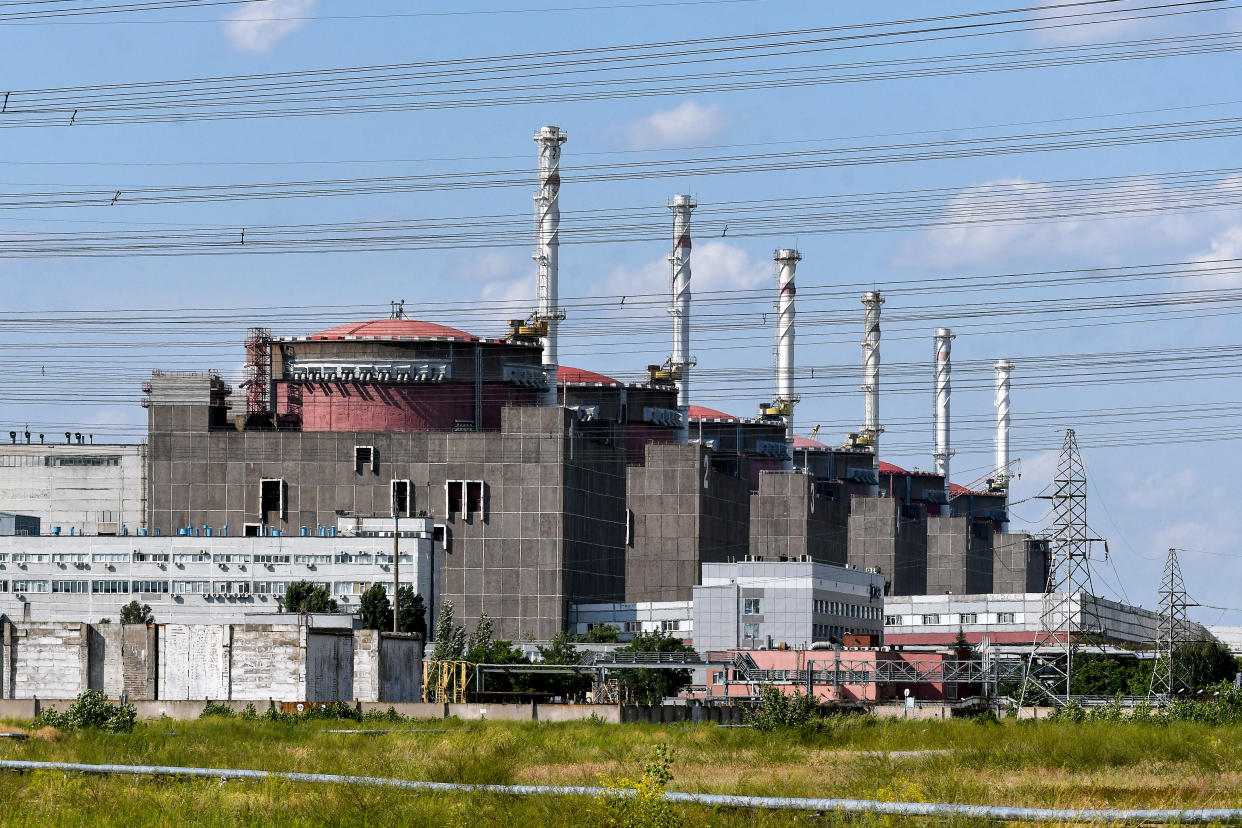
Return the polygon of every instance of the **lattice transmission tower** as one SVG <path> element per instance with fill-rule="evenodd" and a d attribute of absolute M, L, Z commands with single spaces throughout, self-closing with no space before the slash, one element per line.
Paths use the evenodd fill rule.
<path fill-rule="evenodd" d="M 1187 609 L 1198 604 L 1189 600 L 1182 575 L 1176 549 L 1169 548 L 1160 589 L 1160 613 L 1157 627 L 1156 658 L 1148 694 L 1149 699 L 1158 701 L 1170 699 L 1174 693 L 1189 687 L 1186 665 L 1181 661 L 1179 651 L 1183 645 L 1191 643 L 1191 629 Z"/>
<path fill-rule="evenodd" d="M 1081 646 L 1101 637 L 1104 631 L 1094 595 L 1090 563 L 1092 544 L 1100 540 L 1091 536 L 1086 519 L 1087 481 L 1074 429 L 1066 432 L 1051 495 L 1054 519 L 1048 533 L 1050 562 L 1039 627 L 1034 636 L 1019 705 L 1026 705 L 1028 697 L 1037 702 L 1044 695 L 1057 704 L 1065 704 L 1069 697 L 1075 654 Z"/>

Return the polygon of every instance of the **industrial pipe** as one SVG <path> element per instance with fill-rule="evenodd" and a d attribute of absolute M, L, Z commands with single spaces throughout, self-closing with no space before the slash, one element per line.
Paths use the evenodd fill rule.
<path fill-rule="evenodd" d="M 955 338 L 950 329 L 940 328 L 935 331 L 936 359 L 934 382 L 935 390 L 934 416 L 935 442 L 934 460 L 936 472 L 944 477 L 946 503 L 950 495 L 950 458 L 953 454 L 950 444 L 951 347 L 951 342 Z"/>
<path fill-rule="evenodd" d="M 682 419 L 675 437 L 677 443 L 687 443 L 689 438 L 690 372 L 693 362 L 690 354 L 691 274 L 690 258 L 692 246 L 690 232 L 691 213 L 698 203 L 689 195 L 674 195 L 667 206 L 672 210 L 674 219 L 673 240 L 673 251 L 669 257 L 672 269 L 672 302 L 670 313 L 673 317 L 673 349 L 670 361 L 670 367 L 677 378 L 677 406 Z"/>
<path fill-rule="evenodd" d="M 542 341 L 543 351 L 543 364 L 546 384 L 542 401 L 544 405 L 557 405 L 558 345 L 558 322 L 565 317 L 559 306 L 558 272 L 559 264 L 559 189 L 560 185 L 559 166 L 562 144 L 568 140 L 566 132 L 555 126 L 545 126 L 533 135 L 539 146 L 539 172 L 540 190 L 534 195 L 536 219 L 536 249 L 533 256 L 537 264 L 537 299 L 536 322 L 547 327 Z"/>
<path fill-rule="evenodd" d="M 878 470 L 879 458 L 879 435 L 883 430 L 879 423 L 879 405 L 880 351 L 881 330 L 880 326 L 881 306 L 885 302 L 880 292 L 872 291 L 862 295 L 862 303 L 865 307 L 864 330 L 864 339 L 862 343 L 862 359 L 863 381 L 861 387 L 864 393 L 864 418 L 862 434 L 870 442 L 873 453 L 873 468 Z"/>
<path fill-rule="evenodd" d="M 716 807 L 750 808 L 820 812 L 869 813 L 905 816 L 944 817 L 952 816 L 1003 821 L 1109 823 L 1193 823 L 1234 822 L 1242 820 L 1242 808 L 1194 809 L 1055 809 L 945 803 L 930 803 L 824 798 L 772 797 L 676 792 L 664 792 L 661 798 L 668 802 Z M 115 775 L 206 778 L 220 781 L 277 779 L 302 783 L 384 787 L 442 793 L 483 793 L 526 796 L 635 797 L 638 792 L 629 788 L 613 789 L 598 787 L 446 783 L 375 777 L 238 769 L 200 768 L 165 766 L 109 765 L 15 760 L 0 760 L 0 769 L 19 771 L 47 771 Z"/>
<path fill-rule="evenodd" d="M 794 393 L 796 293 L 795 279 L 797 264 L 803 257 L 796 249 L 779 249 L 774 251 L 773 258 L 778 265 L 777 361 L 775 406 L 780 409 L 786 428 L 786 442 L 789 456 L 781 466 L 786 470 L 793 470 L 794 423 L 792 411 L 799 398 Z"/>

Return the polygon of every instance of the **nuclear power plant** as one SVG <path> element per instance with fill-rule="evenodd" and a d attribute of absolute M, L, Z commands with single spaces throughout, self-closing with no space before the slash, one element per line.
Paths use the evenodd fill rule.
<path fill-rule="evenodd" d="M 115 579 L 55 569 L 58 553 L 22 552 L 23 537 L 7 538 L 6 568 L 34 553 L 4 583 L 5 612 L 14 617 L 91 620 L 108 602 L 151 594 L 187 618 L 242 612 L 300 577 L 325 584 L 348 605 L 371 582 L 391 581 L 383 544 L 361 538 L 409 537 L 402 575 L 438 601 L 447 598 L 468 626 L 485 612 L 504 638 L 544 640 L 588 617 L 599 619 L 658 604 L 685 607 L 666 629 L 689 631 L 694 590 L 704 584 L 704 567 L 784 562 L 854 571 L 862 600 L 815 600 L 806 621 L 807 639 L 882 631 L 884 596 L 1036 594 L 1046 587 L 1047 542 L 1008 530 L 1010 361 L 996 361 L 996 469 L 985 484 L 970 490 L 950 481 L 952 331 L 928 331 L 934 346 L 933 472 L 906 470 L 881 458 L 881 317 L 884 296 L 874 290 L 861 295 L 861 427 L 836 447 L 795 432 L 798 267 L 815 267 L 798 250 L 774 244 L 775 362 L 771 398 L 753 416 L 707 408 L 693 399 L 692 195 L 671 197 L 671 350 L 664 364 L 646 366 L 646 381 L 628 382 L 562 364 L 558 350 L 560 173 L 566 131 L 549 125 L 537 132 L 539 187 L 534 197 L 537 292 L 531 314 L 494 331 L 470 331 L 410 318 L 418 313 L 395 303 L 388 319 L 348 319 L 319 332 L 252 328 L 243 344 L 247 378 L 235 389 L 220 374 L 154 371 L 143 388 L 149 423 L 146 446 L 32 445 L 11 434 L 11 455 L 41 456 L 19 478 L 0 477 L 6 497 L 67 462 L 119 489 L 128 510 L 89 528 L 128 554 L 107 561 Z M 43 535 L 86 532 L 53 486 L 43 504 L 19 502 L 11 510 L 44 515 Z M 771 635 L 748 625 L 748 639 L 766 642 Z M 83 553 L 75 562 L 89 569 L 96 561 Z"/>

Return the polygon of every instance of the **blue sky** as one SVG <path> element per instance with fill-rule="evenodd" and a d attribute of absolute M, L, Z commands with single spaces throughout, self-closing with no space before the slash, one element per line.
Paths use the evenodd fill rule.
<path fill-rule="evenodd" d="M 1203 310 L 1173 304 L 1176 291 L 1240 289 L 1239 275 L 1092 284 L 1050 284 L 1047 276 L 1004 279 L 1004 289 L 949 290 L 953 278 L 1242 257 L 1242 210 L 1230 203 L 1242 185 L 1236 174 L 1205 175 L 1203 186 L 1219 196 L 1211 209 L 964 226 L 935 217 L 1001 207 L 1021 215 L 1048 197 L 1042 181 L 1119 176 L 1099 199 L 1140 187 L 1143 199 L 1172 197 L 1156 175 L 1187 170 L 1224 170 L 1236 162 L 1238 137 L 717 176 L 695 173 L 609 182 L 573 181 L 575 164 L 615 164 L 617 170 L 638 160 L 980 137 L 1242 116 L 1234 52 L 965 75 L 563 103 L 174 124 L 90 125 L 0 130 L 0 193 L 157 185 L 218 184 L 534 167 L 533 131 L 542 123 L 568 130 L 562 212 L 631 207 L 633 215 L 669 224 L 663 237 L 615 244 L 567 244 L 561 248 L 561 295 L 610 297 L 566 320 L 563 362 L 629 378 L 668 355 L 667 317 L 659 306 L 641 316 L 610 306 L 617 295 L 638 296 L 666 289 L 668 235 L 672 232 L 665 203 L 670 194 L 692 191 L 702 204 L 694 219 L 705 228 L 729 212 L 726 202 L 818 198 L 831 204 L 852 194 L 937 189 L 928 227 L 869 232 L 696 234 L 693 287 L 705 299 L 714 291 L 774 288 L 771 249 L 790 245 L 801 250 L 799 365 L 852 370 L 859 360 L 860 294 L 870 284 L 887 289 L 884 458 L 904 466 L 931 466 L 931 331 L 942 324 L 957 329 L 954 478 L 964 484 L 992 466 L 990 361 L 1004 356 L 1017 361 L 1012 383 L 1016 454 L 1023 458 L 1014 514 L 1040 527 L 1047 503 L 1031 498 L 1048 484 L 1065 427 L 1078 428 L 1092 486 L 1088 517 L 1110 548 L 1096 563 L 1098 592 L 1154 606 L 1165 549 L 1178 546 L 1189 591 L 1204 604 L 1242 608 L 1232 584 L 1242 574 L 1242 531 L 1233 516 L 1227 471 L 1239 463 L 1239 380 L 1227 366 L 1197 378 L 1202 363 L 1188 360 L 1184 374 L 1133 382 L 1027 382 L 1033 359 L 1179 348 L 1238 347 L 1238 317 L 1223 303 Z M 0 259 L 9 311 L 167 309 L 170 325 L 148 328 L 7 322 L 1 338 L 13 359 L 3 420 L 39 430 L 129 435 L 141 430 L 140 377 L 151 368 L 217 368 L 234 376 L 247 324 L 269 324 L 277 334 L 297 334 L 378 312 L 336 305 L 377 305 L 404 297 L 408 313 L 499 335 L 505 317 L 528 310 L 534 297 L 529 231 L 505 247 L 304 255 Z M 927 5 L 754 2 L 612 3 L 599 0 L 468 0 L 462 4 L 275 0 L 65 22 L 0 23 L 0 86 L 16 90 L 450 59 L 809 28 L 927 15 Z M 33 234 L 204 225 L 242 227 L 530 212 L 530 186 L 154 206 L 94 206 L 0 211 L 0 233 Z M 694 336 L 700 403 L 750 415 L 769 391 L 771 296 L 755 295 Z M 1234 2 L 1214 12 L 1055 30 L 1028 31 L 946 44 L 891 46 L 829 56 L 833 62 L 891 59 L 901 64 L 922 55 L 1063 46 L 1242 30 Z M 796 419 L 834 443 L 858 428 L 862 405 L 852 374 L 826 386 L 808 382 Z M 1132 314 L 1083 312 L 1077 306 L 1095 296 L 1105 306 L 1141 292 L 1168 294 Z M 182 320 L 189 308 L 238 308 L 208 327 Z M 1242 624 L 1242 613 L 1198 610 L 1200 621 Z M 986 4 L 937 3 L 937 15 L 989 9 Z M 1150 420 L 1134 420 L 1126 412 L 1166 407 Z M 1047 308 L 1042 315 L 1004 315 L 1004 309 Z M 309 316 L 253 309 L 299 306 Z M 723 309 L 704 303 L 695 306 L 703 319 Z M 52 385 L 66 400 L 35 396 Z"/>

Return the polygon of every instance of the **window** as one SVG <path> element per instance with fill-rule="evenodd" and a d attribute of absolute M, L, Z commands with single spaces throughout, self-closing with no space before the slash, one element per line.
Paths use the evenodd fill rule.
<path fill-rule="evenodd" d="M 1016 613 L 1012 612 L 997 612 L 997 624 L 1012 624 L 1016 623 Z"/>
<path fill-rule="evenodd" d="M 257 537 L 261 535 L 262 525 L 257 523 L 245 523 L 243 529 L 244 537 Z"/>
<path fill-rule="evenodd" d="M 372 586 L 370 582 L 351 581 L 349 582 L 335 582 L 333 588 L 333 594 L 340 595 L 360 595 Z"/>
<path fill-rule="evenodd" d="M 442 524 L 437 524 L 433 526 L 433 541 L 441 544 L 443 551 L 447 553 L 450 549 L 449 537 L 446 526 Z"/>
<path fill-rule="evenodd" d="M 95 563 L 124 563 L 129 561 L 129 553 L 101 553 L 97 552 L 92 554 L 92 561 Z"/>
<path fill-rule="evenodd" d="M 5 580 L 0 580 L 0 592 L 8 592 L 8 582 Z"/>
<path fill-rule="evenodd" d="M 134 551 L 132 559 L 136 562 L 168 563 L 170 557 L 168 553 L 154 553 Z"/>
<path fill-rule="evenodd" d="M 665 632 L 676 631 L 680 630 L 680 621 L 676 620 L 663 620 L 660 622 L 661 626 L 661 630 Z"/>
<path fill-rule="evenodd" d="M 288 586 L 287 582 L 254 582 L 253 587 L 253 593 L 263 595 L 274 595 L 283 596 L 286 592 Z"/>
<path fill-rule="evenodd" d="M 131 581 L 131 592 L 136 593 L 165 594 L 169 592 L 169 583 L 166 581 Z"/>
<path fill-rule="evenodd" d="M 641 624 L 636 621 L 626 621 L 624 624 L 624 631 L 631 633 L 641 632 Z"/>
<path fill-rule="evenodd" d="M 923 625 L 940 625 L 940 614 L 924 614 L 921 618 Z"/>
<path fill-rule="evenodd" d="M 86 560 L 86 555 L 83 553 L 51 553 L 51 562 L 56 563 L 84 563 Z"/>
<path fill-rule="evenodd" d="M 216 563 L 222 563 L 245 564 L 250 563 L 250 556 L 245 554 L 213 554 L 213 561 Z"/>
<path fill-rule="evenodd" d="M 398 515 L 404 514 L 408 515 L 411 507 L 411 485 L 408 479 L 399 480 L 395 479 L 390 482 L 391 492 L 390 502 L 394 513 Z"/>
<path fill-rule="evenodd" d="M 210 562 L 212 556 L 203 550 L 202 552 L 174 552 L 172 555 L 172 561 L 176 564 Z"/>
<path fill-rule="evenodd" d="M 374 563 L 382 565 L 391 565 L 393 557 L 391 553 L 376 553 L 374 557 Z M 414 563 L 412 554 L 400 553 L 400 564 Z"/>
<path fill-rule="evenodd" d="M 209 582 L 205 581 L 178 581 L 174 580 L 172 583 L 172 594 L 204 594 L 208 592 L 209 586 Z"/>
<path fill-rule="evenodd" d="M 119 466 L 121 460 L 120 456 L 88 455 L 66 455 L 56 456 L 45 457 L 45 466 Z"/>
<path fill-rule="evenodd" d="M 13 553 L 12 557 L 13 563 L 44 563 L 48 562 L 48 555 L 43 553 Z"/>
<path fill-rule="evenodd" d="M 286 484 L 282 477 L 275 479 L 261 479 L 260 484 L 260 511 L 265 522 L 269 522 L 269 517 L 274 514 L 277 519 L 281 520 L 285 519 L 286 493 Z"/>
<path fill-rule="evenodd" d="M 250 596 L 250 583 L 247 581 L 216 581 L 213 585 L 213 593 L 219 595 L 233 595 Z"/>
<path fill-rule="evenodd" d="M 974 624 L 978 623 L 978 618 L 977 613 L 961 613 L 959 616 L 959 623 L 964 625 L 967 624 Z"/>
<path fill-rule="evenodd" d="M 95 594 L 128 594 L 130 585 L 128 581 L 107 580 L 96 580 L 91 582 L 91 592 Z"/>
<path fill-rule="evenodd" d="M 710 672 L 710 683 L 714 685 L 719 685 L 723 683 L 723 670 L 714 670 Z"/>
<path fill-rule="evenodd" d="M 467 516 L 477 514 L 482 515 L 484 490 L 482 481 L 446 481 L 446 509 L 449 516 L 465 512 Z"/>
<path fill-rule="evenodd" d="M 69 580 L 65 581 L 51 581 L 51 593 L 63 593 L 67 594 L 87 592 L 87 582 L 83 580 Z"/>
<path fill-rule="evenodd" d="M 48 592 L 48 581 L 32 580 L 14 580 L 12 583 L 12 591 L 18 593 L 44 593 Z"/>
<path fill-rule="evenodd" d="M 761 614 L 760 607 L 760 599 L 756 598 L 747 598 L 743 600 L 743 614 L 748 615 L 754 615 Z"/>
<path fill-rule="evenodd" d="M 255 564 L 288 564 L 290 561 L 290 556 L 286 554 L 257 554 L 253 556 Z"/>
<path fill-rule="evenodd" d="M 884 619 L 885 626 L 900 626 L 903 622 L 903 617 L 900 615 L 886 615 Z"/>
<path fill-rule="evenodd" d="M 361 474 L 365 471 L 375 472 L 377 467 L 375 449 L 371 446 L 355 446 L 354 450 L 356 474 Z"/>
<path fill-rule="evenodd" d="M 298 564 L 308 565 L 327 564 L 332 563 L 332 556 L 325 554 L 304 554 L 293 556 L 293 563 Z"/>
<path fill-rule="evenodd" d="M 744 623 L 743 634 L 746 639 L 755 639 L 759 638 L 760 632 L 760 625 L 757 623 Z"/>

